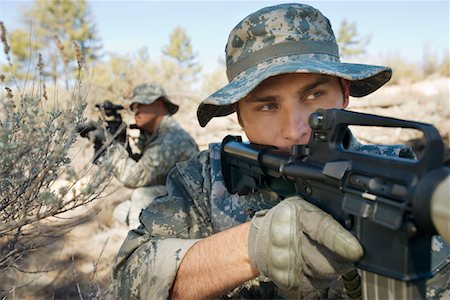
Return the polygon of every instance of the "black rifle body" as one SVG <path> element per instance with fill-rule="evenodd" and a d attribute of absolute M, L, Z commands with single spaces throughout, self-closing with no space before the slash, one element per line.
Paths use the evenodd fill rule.
<path fill-rule="evenodd" d="M 284 179 L 287 184 L 295 185 L 295 193 L 329 213 L 357 237 L 364 249 L 364 256 L 356 265 L 360 269 L 400 281 L 415 282 L 432 277 L 438 269 L 432 267 L 431 247 L 432 237 L 436 232 L 431 218 L 430 199 L 434 189 L 443 179 L 450 175 L 450 168 L 443 166 L 444 148 L 440 134 L 432 125 L 335 109 L 319 110 L 310 116 L 309 124 L 312 129 L 309 144 L 301 146 L 294 146 L 291 153 L 282 152 L 273 147 L 251 144 L 242 142 L 240 137 L 229 136 L 224 139 L 221 152 L 222 171 L 227 188 L 230 193 L 247 194 L 263 186 L 271 186 L 273 181 Z M 350 125 L 411 128 L 421 131 L 426 141 L 426 151 L 417 159 L 410 159 L 375 155 L 367 153 L 355 152 L 345 148 L 343 141 Z"/>

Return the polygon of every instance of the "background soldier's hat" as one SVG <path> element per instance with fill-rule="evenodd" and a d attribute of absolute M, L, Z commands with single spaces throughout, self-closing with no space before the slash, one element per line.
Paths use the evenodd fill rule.
<path fill-rule="evenodd" d="M 162 87 L 157 84 L 150 84 L 146 83 L 136 86 L 133 90 L 132 95 L 130 99 L 130 106 L 136 103 L 145 104 L 151 104 L 158 99 L 162 100 L 167 104 L 168 112 L 172 115 L 179 110 L 179 106 L 170 101 Z"/>
<path fill-rule="evenodd" d="M 311 73 L 331 75 L 350 80 L 350 95 L 360 97 L 370 94 L 390 80 L 392 73 L 391 69 L 387 67 L 359 64 L 340 63 L 338 46 L 329 20 L 318 10 L 310 6 L 302 4 L 282 4 L 264 8 L 250 15 L 240 22 L 231 32 L 225 49 L 227 73 L 229 84 L 202 101 L 197 112 L 199 123 L 203 127 L 214 117 L 227 115 L 234 112 L 233 104 L 245 96 L 264 80 L 272 76 L 285 73 Z"/>

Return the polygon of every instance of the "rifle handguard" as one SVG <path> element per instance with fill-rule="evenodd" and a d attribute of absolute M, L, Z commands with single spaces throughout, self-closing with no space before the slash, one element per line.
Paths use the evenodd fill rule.
<path fill-rule="evenodd" d="M 435 227 L 438 232 L 446 241 L 450 243 L 450 207 L 449 203 L 450 191 L 450 174 L 448 174 L 437 186 L 432 194 L 431 201 L 431 214 L 433 223 Z"/>

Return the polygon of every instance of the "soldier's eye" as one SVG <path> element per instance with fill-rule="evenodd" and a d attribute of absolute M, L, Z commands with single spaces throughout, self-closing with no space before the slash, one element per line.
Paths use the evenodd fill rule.
<path fill-rule="evenodd" d="M 268 103 L 270 104 L 266 104 L 260 107 L 260 110 L 263 111 L 269 111 L 273 110 L 277 108 L 277 105 L 273 103 Z"/>
<path fill-rule="evenodd" d="M 308 100 L 315 100 L 321 97 L 324 94 L 321 92 L 315 92 L 311 94 L 307 97 L 305 98 Z"/>

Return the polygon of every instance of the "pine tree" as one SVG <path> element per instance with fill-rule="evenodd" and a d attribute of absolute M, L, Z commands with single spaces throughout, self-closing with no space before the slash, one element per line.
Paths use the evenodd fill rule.
<path fill-rule="evenodd" d="M 169 44 L 165 45 L 162 50 L 162 53 L 176 63 L 177 68 L 173 71 L 177 73 L 177 77 L 182 81 L 191 80 L 195 80 L 197 76 L 201 69 L 200 64 L 196 61 L 198 54 L 194 52 L 190 38 L 182 27 L 177 27 L 171 32 L 170 37 Z"/>
<path fill-rule="evenodd" d="M 65 74 L 66 88 L 68 88 L 68 78 L 72 77 L 73 73 L 78 67 L 75 62 L 77 56 L 85 59 L 84 63 L 94 60 L 100 56 L 101 45 L 86 0 L 36 0 L 30 8 L 23 12 L 23 24 L 25 29 L 16 29 L 9 34 L 14 65 L 18 68 L 15 75 L 22 79 L 28 76 L 29 66 L 34 64 L 37 60 L 37 53 L 41 53 L 48 65 L 48 69 L 44 70 L 44 79 L 49 78 L 56 83 L 59 74 Z M 81 53 L 76 53 L 75 48 L 81 49 Z M 75 42 L 78 47 L 73 47 Z"/>
<path fill-rule="evenodd" d="M 366 47 L 370 41 L 370 36 L 366 36 L 360 37 L 359 36 L 355 22 L 351 23 L 344 19 L 341 23 L 338 31 L 337 38 L 341 58 L 345 59 L 360 55 L 366 53 Z"/>

